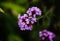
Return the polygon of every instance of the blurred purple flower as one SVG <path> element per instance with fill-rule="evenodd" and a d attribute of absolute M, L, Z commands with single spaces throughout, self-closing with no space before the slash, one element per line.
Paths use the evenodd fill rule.
<path fill-rule="evenodd" d="M 36 7 L 31 7 L 33 8 L 29 8 L 27 11 L 27 13 L 29 16 L 36 17 L 36 15 L 41 15 L 41 10 L 40 9 Z"/>
<path fill-rule="evenodd" d="M 53 41 L 53 39 L 55 36 L 55 34 L 49 31 L 45 30 L 39 32 L 39 38 L 40 36 L 41 40 L 45 40 L 46 38 L 47 36 L 50 41 Z"/>
<path fill-rule="evenodd" d="M 36 20 L 36 18 L 31 18 L 26 14 L 25 14 L 22 16 L 21 17 L 19 13 L 18 18 L 18 24 L 21 30 L 32 30 L 32 25 Z"/>

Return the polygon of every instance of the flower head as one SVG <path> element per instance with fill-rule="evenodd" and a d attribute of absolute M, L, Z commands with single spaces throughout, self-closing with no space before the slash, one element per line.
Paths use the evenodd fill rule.
<path fill-rule="evenodd" d="M 25 14 L 22 16 L 18 15 L 18 24 L 21 30 L 32 30 L 32 25 L 36 20 L 36 18 L 31 18 L 26 14 Z"/>
<path fill-rule="evenodd" d="M 33 8 L 29 8 L 27 11 L 27 13 L 29 16 L 36 17 L 36 15 L 41 15 L 41 10 L 40 9 L 36 7 L 31 7 Z"/>
<path fill-rule="evenodd" d="M 39 32 L 39 38 L 40 36 L 41 40 L 45 40 L 46 38 L 50 40 L 51 41 L 53 41 L 53 39 L 55 36 L 55 34 L 49 31 L 45 30 Z"/>

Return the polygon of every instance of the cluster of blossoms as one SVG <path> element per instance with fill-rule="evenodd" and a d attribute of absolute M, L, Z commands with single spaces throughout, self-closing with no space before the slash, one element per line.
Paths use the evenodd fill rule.
<path fill-rule="evenodd" d="M 36 16 L 39 15 L 41 15 L 41 10 L 40 9 L 36 7 L 31 7 L 33 8 L 29 8 L 26 13 L 27 14 L 25 14 L 22 16 L 21 17 L 19 13 L 18 18 L 18 24 L 20 28 L 20 30 L 32 30 L 33 26 L 32 28 L 32 24 L 36 22 L 37 20 Z"/>
<path fill-rule="evenodd" d="M 20 30 L 32 30 L 33 26 L 32 26 L 36 21 L 37 23 L 37 16 L 41 16 L 41 10 L 40 9 L 36 7 L 31 7 L 33 8 L 29 8 L 26 13 L 27 14 L 25 14 L 21 16 L 19 13 L 18 18 L 18 24 L 20 28 Z M 40 37 L 42 41 L 45 41 L 46 38 L 50 40 L 47 41 L 53 41 L 53 39 L 55 36 L 55 34 L 49 31 L 45 30 L 39 32 L 39 37 Z"/>
<path fill-rule="evenodd" d="M 36 7 L 31 7 L 33 8 L 29 8 L 27 11 L 27 14 L 32 17 L 35 17 L 35 19 L 37 15 L 41 15 L 41 10 L 40 9 Z"/>
<path fill-rule="evenodd" d="M 39 38 L 40 36 L 41 40 L 45 40 L 46 38 L 50 41 L 53 41 L 53 39 L 55 36 L 55 34 L 49 31 L 45 30 L 39 32 Z M 47 40 L 46 39 L 46 41 L 47 41 Z"/>

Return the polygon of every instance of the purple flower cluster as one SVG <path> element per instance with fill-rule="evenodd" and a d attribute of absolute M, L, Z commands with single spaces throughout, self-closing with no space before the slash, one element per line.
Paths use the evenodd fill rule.
<path fill-rule="evenodd" d="M 33 26 L 32 28 L 32 24 L 36 22 L 37 21 L 36 18 L 37 20 L 36 15 L 41 15 L 41 10 L 40 9 L 36 7 L 31 7 L 33 8 L 29 8 L 26 13 L 28 14 L 25 14 L 22 16 L 21 17 L 19 13 L 18 18 L 18 24 L 20 28 L 20 30 L 32 30 Z"/>
<path fill-rule="evenodd" d="M 36 7 L 31 7 L 33 8 L 29 8 L 27 11 L 27 13 L 29 16 L 36 17 L 36 15 L 41 15 L 41 10 L 40 9 Z"/>
<path fill-rule="evenodd" d="M 30 19 L 29 19 L 27 14 L 22 15 L 24 16 L 20 16 L 19 14 L 18 18 L 19 22 L 18 20 L 18 24 L 21 30 L 31 30 L 32 28 L 32 26 L 30 22 Z"/>
<path fill-rule="evenodd" d="M 53 39 L 55 36 L 55 34 L 49 31 L 45 30 L 39 32 L 39 38 L 40 36 L 41 40 L 45 40 L 46 38 L 47 36 L 50 41 L 53 41 Z"/>

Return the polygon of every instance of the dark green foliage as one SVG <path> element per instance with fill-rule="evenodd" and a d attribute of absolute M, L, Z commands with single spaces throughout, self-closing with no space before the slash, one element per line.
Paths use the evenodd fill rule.
<path fill-rule="evenodd" d="M 0 37 L 1 39 L 0 40 L 2 40 L 2 41 L 39 41 L 41 39 L 39 38 L 39 31 L 43 30 L 43 29 L 49 29 L 50 31 L 53 31 L 56 34 L 56 38 L 54 39 L 55 41 L 60 41 L 59 37 L 60 38 L 60 34 L 59 31 L 60 31 L 60 17 L 58 13 L 55 14 L 55 11 L 54 10 L 55 10 L 55 6 L 54 6 L 55 5 L 55 0 L 0 0 L 0 35 L 1 37 Z M 42 12 L 42 15 L 37 18 L 38 21 L 35 24 L 33 24 L 33 30 L 32 31 L 21 31 L 20 28 L 18 27 L 18 18 L 17 18 L 19 13 L 22 15 L 25 14 L 27 10 L 29 7 L 33 7 L 34 6 L 40 8 Z M 51 28 L 55 28 L 53 30 Z M 56 17 L 56 16 L 58 16 Z M 55 19 L 55 18 L 57 18 Z"/>

